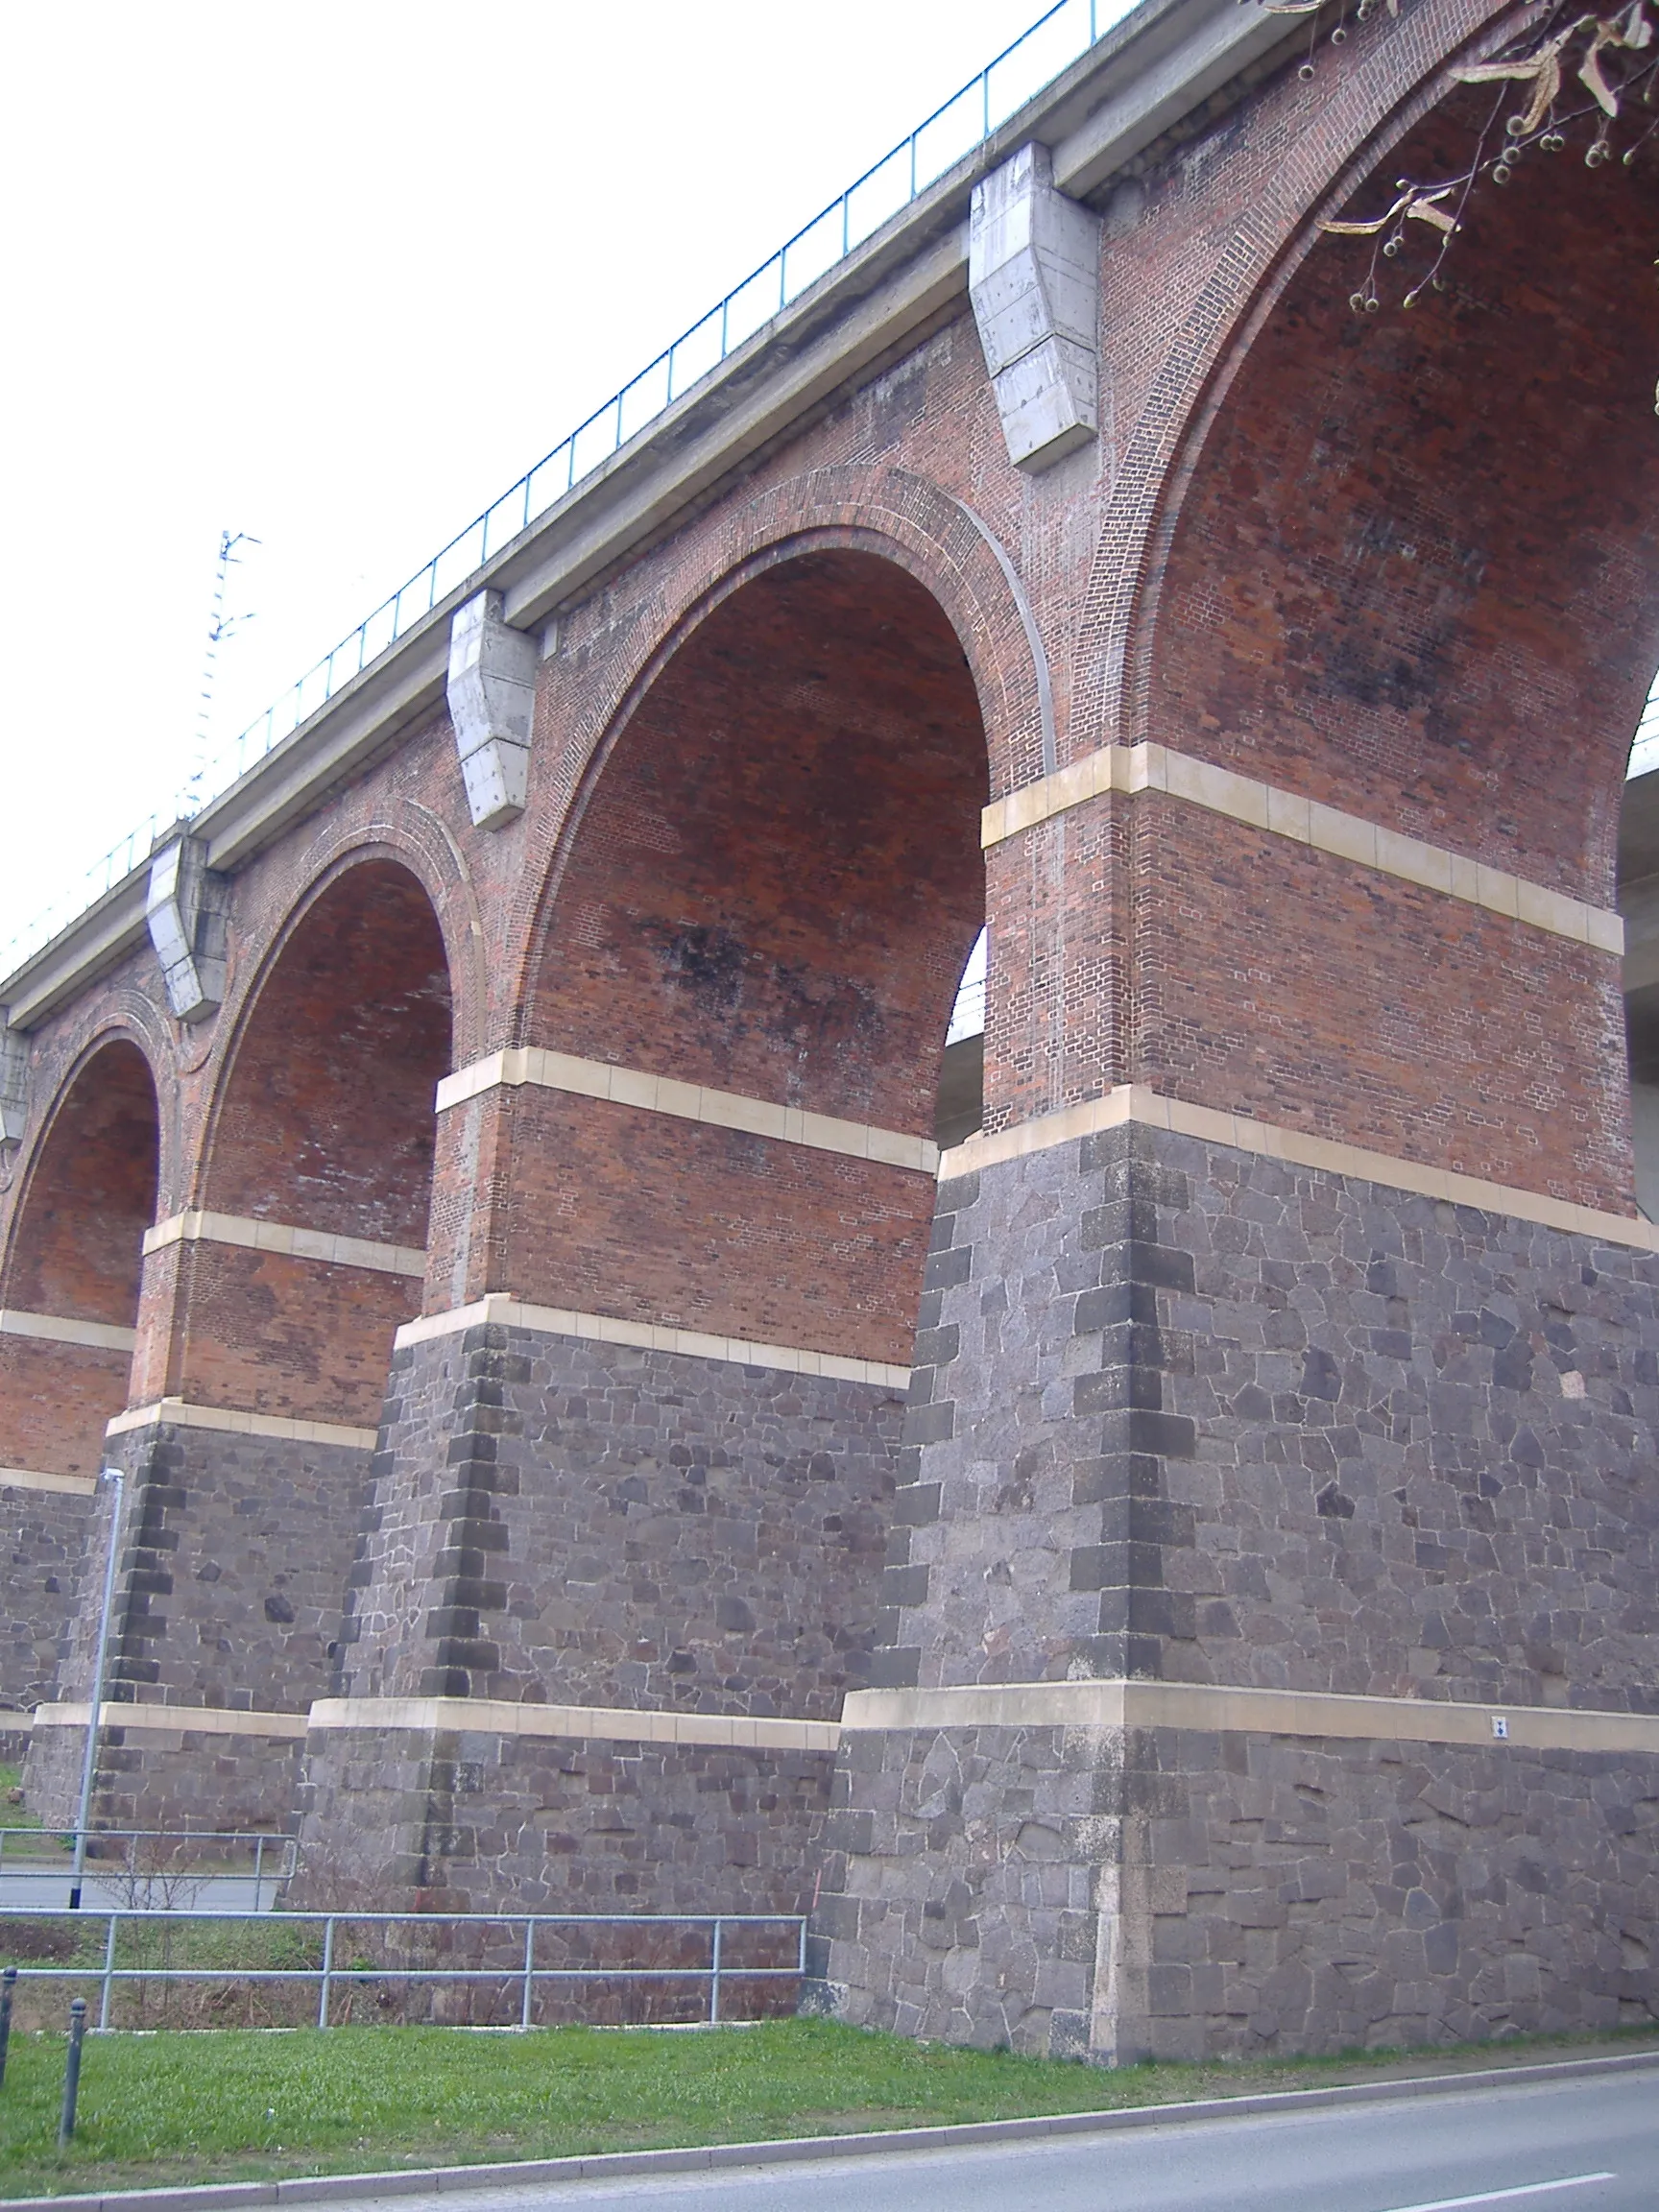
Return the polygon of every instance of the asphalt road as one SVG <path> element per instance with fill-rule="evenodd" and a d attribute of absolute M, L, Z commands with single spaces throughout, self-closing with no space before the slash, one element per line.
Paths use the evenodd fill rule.
<path fill-rule="evenodd" d="M 119 1873 L 103 1874 L 89 1866 L 83 1885 L 83 1908 L 162 1908 L 229 1911 L 273 1910 L 280 1884 L 267 1875 L 256 1884 L 252 1874 L 134 1878 Z M 10 1867 L 0 1872 L 0 1911 L 60 1911 L 68 1907 L 73 1875 L 67 1870 Z"/>
<path fill-rule="evenodd" d="M 552 2207 L 604 2207 L 611 2212 L 1473 2212 L 1491 2205 L 1511 2212 L 1655 2212 L 1659 2205 L 1659 2068 L 1602 2077 L 1142 2128 L 988 2148 L 911 2152 L 637 2179 L 515 2187 L 382 2200 L 387 2212 L 443 2203 L 452 2212 L 552 2212 Z"/>

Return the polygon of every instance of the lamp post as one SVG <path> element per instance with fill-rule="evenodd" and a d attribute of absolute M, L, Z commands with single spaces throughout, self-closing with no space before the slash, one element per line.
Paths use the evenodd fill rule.
<path fill-rule="evenodd" d="M 95 1774 L 97 1744 L 104 1688 L 108 1629 L 119 1551 L 124 1498 L 124 1478 L 118 1469 L 107 1466 L 100 1470 L 100 1482 L 113 1482 L 114 1496 L 95 1655 L 93 1684 L 88 1714 L 69 1910 L 81 1909 L 88 1820 Z"/>

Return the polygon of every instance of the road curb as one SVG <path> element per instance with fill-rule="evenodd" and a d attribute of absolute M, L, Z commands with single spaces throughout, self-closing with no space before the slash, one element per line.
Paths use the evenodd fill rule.
<path fill-rule="evenodd" d="M 1 2200 L 9 2212 L 217 2212 L 217 2208 L 362 2200 L 385 2197 L 458 2193 L 491 2187 L 699 2172 L 796 2161 L 866 2156 L 901 2150 L 942 2149 L 1118 2131 L 1174 2122 L 1188 2123 L 1494 2087 L 1597 2077 L 1600 2074 L 1659 2068 L 1659 2051 L 1560 2061 L 1125 2108 L 815 2137 L 375 2173 L 350 2173 L 265 2181 Z"/>

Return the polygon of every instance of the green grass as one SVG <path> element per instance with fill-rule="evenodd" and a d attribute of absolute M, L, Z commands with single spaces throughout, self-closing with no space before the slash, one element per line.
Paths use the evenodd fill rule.
<path fill-rule="evenodd" d="M 13 1802 L 11 1793 L 21 1791 L 21 1770 L 15 1766 L 0 1763 L 0 1830 L 39 1830 L 40 1823 L 35 1815 L 26 1811 L 20 1801 Z"/>
<path fill-rule="evenodd" d="M 15 2035 L 0 2103 L 0 2197 L 425 2165 L 799 2135 L 1110 2107 L 1317 2084 L 1437 2064 L 1536 2057 L 1565 2046 L 1519 2043 L 1407 2057 L 1393 2053 L 1329 2060 L 1128 2068 L 1118 2071 L 911 2043 L 822 2021 L 792 2020 L 703 2032 L 551 2029 L 519 2035 L 425 2028 L 349 2028 L 329 2032 L 113 2034 L 86 2041 L 79 2133 L 61 2157 L 54 2147 L 65 2056 L 61 2033 Z M 1659 2028 L 1608 2040 L 1629 2047 L 1659 2042 Z"/>

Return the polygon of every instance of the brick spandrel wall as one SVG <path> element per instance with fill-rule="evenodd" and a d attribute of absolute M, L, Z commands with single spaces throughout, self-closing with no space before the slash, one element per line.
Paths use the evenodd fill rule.
<path fill-rule="evenodd" d="M 880 1587 L 901 1409 L 895 1392 L 879 1386 L 572 1339 L 493 1324 L 403 1349 L 396 1356 L 376 1467 L 376 1497 L 352 1579 L 341 1687 L 354 1695 L 457 1695 L 834 1720 L 845 1691 L 868 1682 L 871 1649 L 882 1633 Z"/>
<path fill-rule="evenodd" d="M 908 1550 L 898 1630 L 876 1659 L 877 1681 L 946 1684 L 1124 1672 L 1276 1688 L 1650 1712 L 1659 1509 L 1659 1259 L 1626 1249 L 1144 1128 L 1115 1131 L 943 1186 L 895 1519 Z"/>
<path fill-rule="evenodd" d="M 70 1621 L 74 1618 L 84 1570 L 93 1502 L 85 1496 L 0 1484 L 0 1540 L 8 1565 L 3 1586 L 5 1611 L 0 1623 L 0 1730 L 27 1729 L 27 1716 L 37 1704 L 55 1697 Z"/>
<path fill-rule="evenodd" d="M 851 1740 L 826 1836 L 825 1875 L 809 1950 L 808 2008 L 902 2032 L 1102 2060 L 1312 2053 L 1645 2024 L 1659 2013 L 1651 1810 L 1659 1790 L 1659 1760 L 1650 1757 L 1180 1731 L 983 1728 L 860 1734 Z"/>

